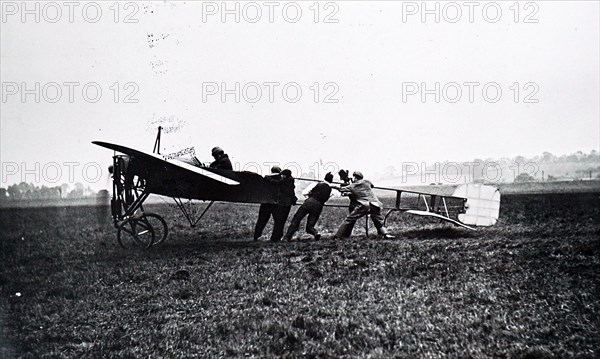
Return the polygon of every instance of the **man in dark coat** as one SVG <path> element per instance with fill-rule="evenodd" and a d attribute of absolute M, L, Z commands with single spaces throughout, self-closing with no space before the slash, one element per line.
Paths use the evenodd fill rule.
<path fill-rule="evenodd" d="M 286 169 L 281 172 L 281 176 L 279 179 L 273 178 L 265 178 L 272 183 L 279 185 L 278 198 L 278 202 L 273 211 L 274 224 L 273 228 L 273 232 L 270 240 L 274 242 L 280 241 L 284 233 L 284 227 L 292 205 L 296 204 L 297 198 L 295 195 L 295 190 L 294 179 L 290 170 Z"/>
<path fill-rule="evenodd" d="M 214 157 L 215 161 L 212 162 L 209 167 L 211 168 L 233 170 L 233 167 L 231 162 L 227 154 L 225 154 L 223 150 L 219 147 L 217 146 L 212 149 L 212 156 Z"/>
<path fill-rule="evenodd" d="M 274 216 L 274 212 L 277 205 L 273 203 L 263 203 L 260 205 L 258 217 L 255 227 L 254 234 L 254 240 L 257 241 L 260 237 L 264 229 L 270 218 L 270 217 Z M 276 180 L 281 178 L 281 168 L 277 166 L 273 166 L 271 169 L 271 174 L 267 176 L 271 179 L 275 179 Z"/>
<path fill-rule="evenodd" d="M 310 189 L 308 193 L 308 197 L 298 209 L 294 216 L 286 233 L 284 240 L 290 241 L 295 233 L 298 231 L 300 224 L 304 217 L 308 215 L 308 218 L 306 224 L 306 232 L 314 236 L 315 241 L 316 240 L 320 239 L 321 235 L 316 231 L 315 226 L 319 218 L 325 204 L 330 198 L 332 189 L 330 184 L 333 180 L 333 176 L 330 172 L 325 175 L 325 182 L 320 182 Z"/>

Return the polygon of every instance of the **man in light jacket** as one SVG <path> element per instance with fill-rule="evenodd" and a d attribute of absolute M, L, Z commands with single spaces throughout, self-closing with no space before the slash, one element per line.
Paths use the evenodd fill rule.
<path fill-rule="evenodd" d="M 373 185 L 370 181 L 366 180 L 361 172 L 356 171 L 353 173 L 354 181 L 350 185 L 340 188 L 340 191 L 349 195 L 354 195 L 358 205 L 346 218 L 337 231 L 334 238 L 345 239 L 350 237 L 355 223 L 359 219 L 366 215 L 371 215 L 371 218 L 379 234 L 385 238 L 394 238 L 394 236 L 390 235 L 387 230 L 383 225 L 384 218 L 381 212 L 382 204 L 372 191 Z"/>

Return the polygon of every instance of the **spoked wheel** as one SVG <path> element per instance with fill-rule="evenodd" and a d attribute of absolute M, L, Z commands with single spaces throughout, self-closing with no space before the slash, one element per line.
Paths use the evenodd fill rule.
<path fill-rule="evenodd" d="M 154 243 L 156 235 L 152 226 L 147 220 L 142 217 L 131 217 L 120 224 L 117 231 L 117 238 L 120 245 L 125 249 L 134 248 L 141 248 L 145 249 L 151 247 Z"/>
<path fill-rule="evenodd" d="M 165 241 L 168 235 L 168 228 L 166 223 L 164 219 L 160 216 L 156 214 L 152 213 L 145 213 L 140 219 L 145 219 L 146 223 L 152 227 L 154 231 L 155 236 L 153 245 L 157 245 Z"/>

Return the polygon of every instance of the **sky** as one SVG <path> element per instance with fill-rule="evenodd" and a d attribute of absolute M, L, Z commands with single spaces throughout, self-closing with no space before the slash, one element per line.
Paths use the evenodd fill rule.
<path fill-rule="evenodd" d="M 319 166 L 360 170 L 368 176 L 392 165 L 400 169 L 403 164 L 538 155 L 545 151 L 559 155 L 600 149 L 599 36 L 599 1 L 469 2 L 344 1 L 330 2 L 226 2 L 175 1 L 115 2 L 23 2 L 2 1 L 0 147 L 2 187 L 23 181 L 48 185 L 81 182 L 97 190 L 106 186 L 112 151 L 90 144 L 97 139 L 152 152 L 157 126 L 164 126 L 160 153 L 169 153 L 193 146 L 200 161 L 211 161 L 210 148 L 220 146 L 229 154 L 236 168 L 264 172 L 274 163 L 308 172 Z"/>

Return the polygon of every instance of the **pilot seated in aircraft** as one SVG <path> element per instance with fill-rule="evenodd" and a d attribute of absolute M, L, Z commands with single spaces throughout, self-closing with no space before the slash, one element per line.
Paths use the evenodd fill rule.
<path fill-rule="evenodd" d="M 217 146 L 212 149 L 212 156 L 214 157 L 215 161 L 212 162 L 209 167 L 211 168 L 233 170 L 232 164 L 230 160 L 228 155 L 219 147 Z"/>

